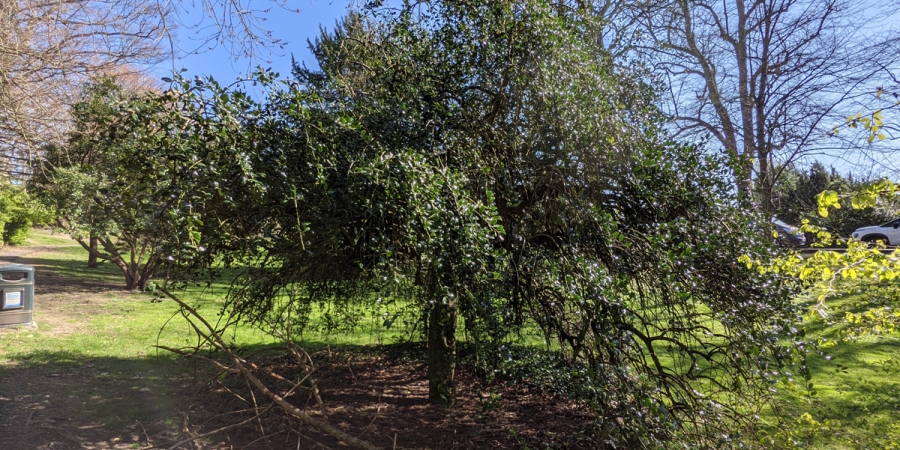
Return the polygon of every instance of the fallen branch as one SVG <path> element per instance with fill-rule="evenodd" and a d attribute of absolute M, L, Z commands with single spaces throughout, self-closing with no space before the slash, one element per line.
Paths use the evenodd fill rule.
<path fill-rule="evenodd" d="M 327 423 L 310 416 L 274 392 L 253 373 L 253 369 L 260 369 L 256 365 L 233 353 L 221 337 L 221 333 L 212 326 L 192 307 L 164 288 L 158 290 L 171 300 L 175 301 L 185 313 L 185 316 L 191 326 L 200 337 L 209 344 L 225 354 L 231 361 L 231 365 L 227 366 L 210 358 L 198 354 L 160 346 L 160 348 L 184 355 L 204 360 L 221 370 L 231 373 L 238 373 L 252 385 L 287 413 L 304 423 L 326 433 L 350 446 L 365 450 L 380 450 L 380 447 L 359 439 Z M 285 395 L 289 395 L 303 383 L 295 383 L 293 388 Z M 205 331 L 191 318 L 202 324 Z M 292 356 L 300 358 L 299 353 Z M 295 347 L 290 349 L 296 351 Z M 308 372 L 305 378 L 309 376 Z"/>
<path fill-rule="evenodd" d="M 327 423 L 318 420 L 308 415 L 301 410 L 273 392 L 252 373 L 249 369 L 238 363 L 238 367 L 242 371 L 242 375 L 252 384 L 277 404 L 289 414 L 299 419 L 305 423 L 321 430 L 349 445 L 366 450 L 380 450 L 380 448 L 374 445 L 356 438 L 349 434 Z"/>

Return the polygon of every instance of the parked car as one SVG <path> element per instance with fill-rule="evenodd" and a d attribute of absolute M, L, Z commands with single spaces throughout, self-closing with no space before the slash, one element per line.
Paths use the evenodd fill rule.
<path fill-rule="evenodd" d="M 776 239 L 779 244 L 785 246 L 801 247 L 806 245 L 806 235 L 798 227 L 790 225 L 773 217 L 772 222 L 777 235 Z"/>
<path fill-rule="evenodd" d="M 900 244 L 900 218 L 879 226 L 874 226 L 859 228 L 853 232 L 852 237 L 857 240 L 864 242 L 884 242 L 885 244 L 895 246 Z"/>

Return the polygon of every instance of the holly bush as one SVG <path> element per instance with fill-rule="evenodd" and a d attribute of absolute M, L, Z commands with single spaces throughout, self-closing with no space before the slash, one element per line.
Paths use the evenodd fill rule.
<path fill-rule="evenodd" d="M 172 274 L 188 281 L 224 265 L 238 272 L 227 299 L 228 320 L 245 320 L 263 327 L 280 326 L 287 338 L 308 315 L 314 302 L 331 305 L 399 299 L 417 306 L 425 319 L 431 399 L 452 405 L 457 318 L 461 318 L 486 374 L 507 352 L 505 345 L 525 324 L 536 324 L 560 354 L 546 361 L 567 361 L 578 368 L 579 398 L 594 411 L 596 441 L 607 448 L 719 447 L 741 441 L 770 396 L 770 381 L 789 373 L 798 354 L 792 278 L 739 265 L 740 254 L 767 263 L 777 254 L 763 218 L 742 209 L 730 186 L 728 165 L 696 148 L 667 141 L 645 73 L 608 55 L 598 43 L 605 22 L 584 11 L 538 1 L 444 2 L 421 3 L 351 15 L 312 45 L 321 70 L 296 69 L 289 80 L 263 69 L 249 81 L 269 94 L 262 100 L 209 79 L 175 79 L 171 91 L 146 98 L 117 126 L 149 130 L 121 161 L 166 195 L 157 217 L 168 219 L 166 246 L 160 247 Z"/>
<path fill-rule="evenodd" d="M 50 213 L 31 197 L 24 186 L 18 184 L 14 184 L 6 180 L 0 182 L 0 233 L 2 237 L 0 244 L 20 245 L 24 243 L 32 226 L 36 224 L 46 223 Z"/>

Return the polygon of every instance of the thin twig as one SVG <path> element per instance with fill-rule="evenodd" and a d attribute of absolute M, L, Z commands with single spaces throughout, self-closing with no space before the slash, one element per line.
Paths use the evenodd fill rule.
<path fill-rule="evenodd" d="M 348 369 L 349 371 L 354 380 L 354 384 L 359 384 L 359 382 L 355 374 L 352 369 L 351 362 L 351 358 L 349 355 L 347 361 Z"/>
<path fill-rule="evenodd" d="M 322 443 L 315 440 L 308 436 L 303 434 L 296 430 L 290 430 L 298 434 L 298 450 L 299 448 L 300 442 L 300 438 L 303 438 L 308 440 L 314 443 L 316 447 L 320 447 L 326 450 L 332 450 L 331 448 Z"/>
<path fill-rule="evenodd" d="M 185 434 L 189 435 L 191 434 L 189 426 L 189 419 L 187 413 L 183 412 L 183 425 L 182 430 Z M 197 450 L 201 450 L 200 445 L 196 442 L 196 438 L 189 441 L 193 447 L 197 449 Z"/>
<path fill-rule="evenodd" d="M 245 382 L 247 385 L 248 390 L 253 401 L 253 406 L 258 409 L 259 406 L 255 394 L 252 388 L 249 383 L 249 381 L 245 379 Z M 265 429 L 261 419 L 257 417 L 257 422 L 261 435 L 265 436 Z"/>
<path fill-rule="evenodd" d="M 260 438 L 255 439 L 243 447 L 244 448 L 249 448 L 255 443 L 261 440 L 266 439 L 267 446 L 268 444 L 268 438 L 285 432 L 286 431 L 279 431 L 269 435 L 265 435 L 258 437 Z"/>
<path fill-rule="evenodd" d="M 136 422 L 141 428 L 146 439 L 147 439 L 147 443 L 152 446 L 152 441 L 148 434 L 145 428 L 139 420 L 136 420 Z"/>
<path fill-rule="evenodd" d="M 260 416 L 265 413 L 276 404 L 272 403 L 264 409 L 252 417 L 240 422 L 228 425 L 206 433 L 188 438 L 177 442 L 168 448 L 168 450 L 173 450 L 181 445 L 207 437 L 235 428 L 239 427 L 255 420 Z"/>

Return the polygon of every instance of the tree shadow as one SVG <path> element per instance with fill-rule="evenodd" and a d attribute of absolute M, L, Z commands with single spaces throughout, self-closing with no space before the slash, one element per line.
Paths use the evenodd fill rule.
<path fill-rule="evenodd" d="M 484 386 L 485 381 L 466 368 L 459 367 L 456 378 L 458 398 L 452 409 L 430 403 L 425 365 L 418 361 L 395 358 L 392 354 L 409 345 L 390 346 L 345 346 L 328 348 L 318 347 L 308 348 L 316 367 L 314 373 L 323 403 L 321 408 L 309 393 L 296 393 L 285 398 L 291 403 L 312 416 L 336 425 L 345 431 L 382 448 L 494 448 L 503 449 L 534 448 L 552 444 L 551 448 L 584 448 L 564 444 L 593 423 L 594 418 L 586 407 L 564 397 L 534 392 L 524 387 L 506 383 Z M 265 352 L 251 360 L 255 365 L 277 373 L 280 377 L 263 377 L 273 391 L 285 395 L 291 386 L 279 380 L 299 380 L 305 376 L 291 359 L 274 352 Z M 231 391 L 221 397 L 222 404 L 230 403 L 233 410 L 242 405 L 234 392 L 251 399 L 244 382 L 235 376 L 221 380 Z M 301 433 L 327 448 L 343 448 L 343 444 L 318 430 L 300 426 Z M 254 354 L 263 347 L 249 346 L 240 348 L 241 354 Z M 264 397 L 258 393 L 255 398 L 264 403 Z"/>
<path fill-rule="evenodd" d="M 12 360 L 12 364 L 0 366 L 0 416 L 3 420 L 0 436 L 0 448 L 9 449 L 40 448 L 66 449 L 71 448 L 133 448 L 160 445 L 176 441 L 182 437 L 183 418 L 182 413 L 198 407 L 199 398 L 192 395 L 196 390 L 198 377 L 207 375 L 206 368 L 165 356 L 138 358 L 88 357 L 68 352 L 40 351 Z"/>
<path fill-rule="evenodd" d="M 63 294 L 86 293 L 102 293 L 118 291 L 122 291 L 124 287 L 124 280 L 119 269 L 108 263 L 102 264 L 96 268 L 87 268 L 85 261 L 65 260 L 54 258 L 32 257 L 25 256 L 20 258 L 4 258 L 16 264 L 23 264 L 35 267 L 35 294 Z"/>

